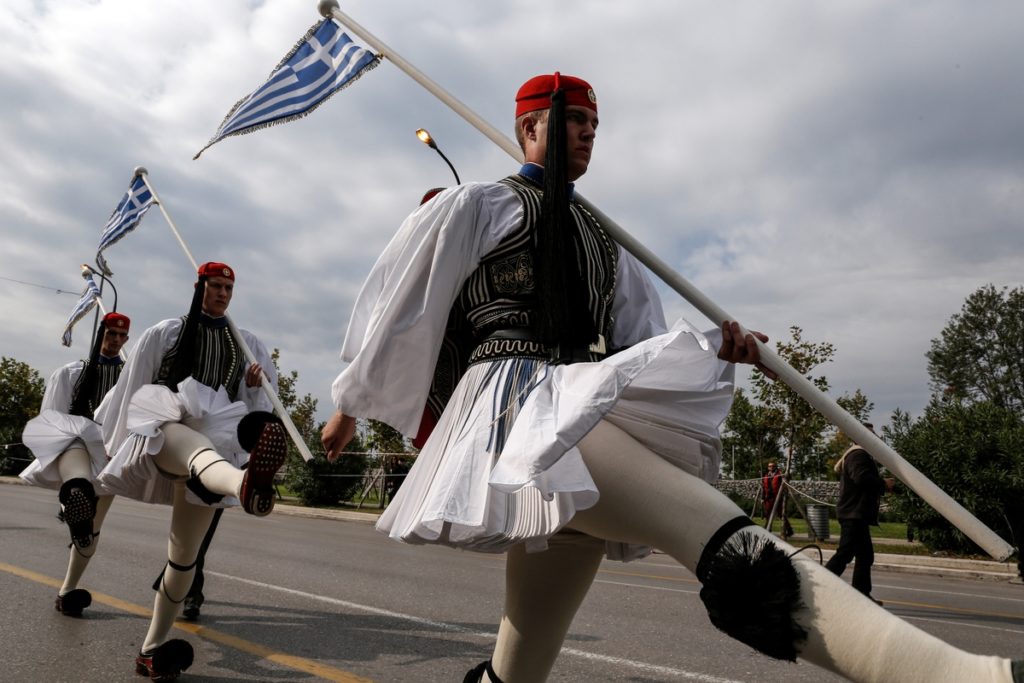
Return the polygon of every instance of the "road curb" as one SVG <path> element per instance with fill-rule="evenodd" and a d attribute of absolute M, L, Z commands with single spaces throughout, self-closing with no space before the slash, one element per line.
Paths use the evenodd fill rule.
<path fill-rule="evenodd" d="M 369 524 L 375 524 L 379 518 L 379 514 L 348 510 L 317 508 L 311 508 L 288 504 L 276 504 L 274 510 L 274 514 L 285 514 L 291 516 L 342 521 L 348 521 Z"/>

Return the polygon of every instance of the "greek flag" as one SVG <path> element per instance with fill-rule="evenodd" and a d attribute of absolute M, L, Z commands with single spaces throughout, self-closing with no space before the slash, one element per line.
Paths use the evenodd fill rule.
<path fill-rule="evenodd" d="M 72 327 L 93 308 L 99 300 L 101 293 L 90 274 L 83 272 L 82 276 L 86 281 L 86 286 L 81 297 L 72 312 L 66 324 L 62 338 L 62 345 L 70 347 L 72 343 Z"/>
<path fill-rule="evenodd" d="M 312 27 L 271 73 L 266 83 L 236 103 L 206 146 L 195 155 L 195 160 L 208 148 L 225 137 L 247 133 L 307 115 L 333 95 L 379 63 L 380 57 L 353 43 L 334 20 L 326 18 Z"/>
<path fill-rule="evenodd" d="M 108 275 L 112 274 L 102 254 L 103 250 L 115 243 L 127 234 L 136 228 L 139 222 L 154 202 L 154 198 L 142 175 L 135 175 L 128 190 L 116 207 L 105 225 L 97 251 L 97 262 L 104 273 Z"/>

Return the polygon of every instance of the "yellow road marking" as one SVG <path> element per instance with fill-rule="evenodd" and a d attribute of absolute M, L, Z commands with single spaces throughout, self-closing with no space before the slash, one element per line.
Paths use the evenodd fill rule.
<path fill-rule="evenodd" d="M 1004 618 L 1016 621 L 1024 621 L 1024 617 L 1016 615 L 998 612 L 984 611 L 966 608 L 960 608 L 949 606 L 937 606 L 932 604 L 908 601 L 891 600 L 887 599 L 884 601 L 886 605 L 895 605 L 953 612 L 970 615 L 988 617 L 995 617 Z"/>
<path fill-rule="evenodd" d="M 176 622 L 174 627 L 200 637 L 282 665 L 336 683 L 374 683 L 369 679 L 308 659 L 287 654 L 215 629 L 185 622 Z M 139 616 L 150 618 L 153 610 L 103 593 L 91 592 L 93 601 Z M 0 570 L 59 590 L 64 582 L 30 570 L 0 562 Z"/>

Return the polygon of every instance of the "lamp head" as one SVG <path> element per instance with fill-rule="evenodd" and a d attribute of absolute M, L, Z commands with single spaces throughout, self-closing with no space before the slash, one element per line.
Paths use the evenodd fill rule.
<path fill-rule="evenodd" d="M 416 131 L 416 134 L 419 139 L 433 149 L 437 149 L 436 144 L 429 132 L 426 130 L 421 128 Z"/>

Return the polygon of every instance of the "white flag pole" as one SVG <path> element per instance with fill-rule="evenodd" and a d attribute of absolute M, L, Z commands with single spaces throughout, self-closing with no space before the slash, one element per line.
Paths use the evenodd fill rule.
<path fill-rule="evenodd" d="M 937 486 L 929 479 L 769 348 L 757 340 L 763 364 L 850 438 L 863 447 L 905 484 L 994 558 L 1001 561 L 1011 557 L 1015 549 Z M 496 129 L 340 10 L 337 0 L 320 0 L 317 7 L 322 15 L 336 19 L 457 113 L 520 163 L 524 160 L 522 151 L 516 143 Z M 720 326 L 727 320 L 735 320 L 600 210 L 576 192 L 576 199 L 599 220 L 602 226 L 612 237 L 708 318 Z"/>
<path fill-rule="evenodd" d="M 300 435 L 292 420 L 280 400 L 265 373 L 261 371 L 261 386 L 265 394 L 271 402 L 303 459 L 307 462 L 312 461 L 314 457 Z M 137 167 L 134 172 L 136 177 L 140 175 L 153 196 L 153 201 L 160 209 L 170 228 L 192 265 L 194 271 L 198 269 L 198 264 L 159 197 L 155 189 L 148 180 L 148 171 L 143 167 Z M 230 331 L 241 348 L 246 359 L 251 363 L 257 363 L 254 355 L 232 319 L 226 315 Z"/>

